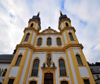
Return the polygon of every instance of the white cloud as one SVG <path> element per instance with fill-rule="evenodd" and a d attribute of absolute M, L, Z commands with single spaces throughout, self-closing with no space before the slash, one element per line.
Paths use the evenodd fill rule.
<path fill-rule="evenodd" d="M 17 44 L 19 44 L 21 40 L 23 35 L 23 31 L 26 26 L 27 28 L 28 22 L 28 20 L 34 15 L 36 15 L 40 10 L 41 25 L 41 29 L 43 30 L 47 28 L 49 26 L 54 29 L 57 30 L 58 30 L 58 26 L 59 12 L 63 4 L 62 5 L 62 0 L 16 0 L 18 1 L 13 0 L 7 1 L 9 0 L 4 0 L 0 1 L 1 6 L 0 9 L 0 53 L 12 53 Z M 100 30 L 100 24 L 99 26 L 100 20 L 100 7 L 99 5 L 100 1 L 98 0 L 94 1 L 96 0 L 65 0 L 65 3 L 64 0 L 63 0 L 64 4 L 64 9 L 63 7 L 62 12 L 68 16 L 70 18 L 72 22 L 72 26 L 74 26 L 76 30 L 76 34 L 78 38 L 79 42 L 83 44 L 84 48 L 83 50 L 87 60 L 88 60 L 91 62 L 100 61 L 100 59 L 98 59 L 100 54 L 99 53 L 100 47 L 99 49 L 100 43 L 100 38 L 99 40 Z M 9 16 L 12 15 L 13 17 Z"/>
<path fill-rule="evenodd" d="M 100 37 L 99 39 L 100 31 L 100 23 L 99 25 L 100 21 L 100 9 L 99 5 L 100 1 L 98 0 L 97 1 L 91 0 L 93 1 L 89 0 L 76 0 L 76 2 L 72 0 L 66 0 L 65 5 L 64 3 L 65 12 L 68 11 L 68 15 L 70 19 L 71 17 L 72 24 L 75 28 L 76 30 L 76 34 L 78 38 L 80 43 L 82 43 L 85 48 L 83 50 L 87 60 L 89 60 L 91 62 L 100 61 L 100 56 L 99 58 L 100 54 L 99 52 L 100 48 L 99 49 L 100 42 Z M 81 20 L 86 23 L 88 24 L 85 25 L 81 22 L 79 21 Z"/>

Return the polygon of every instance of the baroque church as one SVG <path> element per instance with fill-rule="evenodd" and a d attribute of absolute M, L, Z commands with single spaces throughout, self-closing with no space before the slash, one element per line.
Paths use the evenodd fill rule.
<path fill-rule="evenodd" d="M 39 15 L 39 13 L 31 18 L 28 22 L 28 26 L 24 29 L 24 34 L 20 43 L 20 44 L 17 45 L 15 50 L 13 54 L 4 54 L 0 55 L 0 84 L 95 84 L 92 74 L 87 63 L 86 59 L 82 50 L 83 48 L 82 44 L 80 44 L 75 34 L 76 31 L 74 27 L 72 27 L 70 18 L 66 17 L 68 16 L 61 13 L 63 12 L 60 12 L 59 20 L 58 22 L 58 26 L 59 32 L 49 27 L 41 32 L 40 33 L 41 27 L 41 21 Z"/>

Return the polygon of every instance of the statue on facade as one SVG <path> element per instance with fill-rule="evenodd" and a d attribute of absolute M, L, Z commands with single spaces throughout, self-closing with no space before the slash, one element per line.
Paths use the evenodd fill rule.
<path fill-rule="evenodd" d="M 45 67 L 45 63 L 43 63 L 43 69 Z"/>
<path fill-rule="evenodd" d="M 0 68 L 0 77 L 1 75 L 4 71 L 5 70 Z"/>
<path fill-rule="evenodd" d="M 51 54 L 48 54 L 47 57 L 47 66 L 50 67 L 51 63 Z"/>

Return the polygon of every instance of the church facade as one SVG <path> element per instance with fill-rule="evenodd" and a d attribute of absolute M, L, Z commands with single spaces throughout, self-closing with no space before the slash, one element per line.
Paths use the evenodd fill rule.
<path fill-rule="evenodd" d="M 82 44 L 79 43 L 77 38 L 75 34 L 75 28 L 71 26 L 71 21 L 65 14 L 64 16 L 61 12 L 59 19 L 58 28 L 60 32 L 57 31 L 49 27 L 41 32 L 39 32 L 41 29 L 41 23 L 40 19 L 39 14 L 37 16 L 33 16 L 28 22 L 28 27 L 24 29 L 24 34 L 20 43 L 16 47 L 16 51 L 13 55 L 6 56 L 0 55 L 6 59 L 7 56 L 10 57 L 5 61 L 7 62 L 1 60 L 0 63 L 0 73 L 1 71 L 0 83 L 7 84 L 95 84 L 93 77 L 86 60 L 82 50 L 83 48 Z"/>

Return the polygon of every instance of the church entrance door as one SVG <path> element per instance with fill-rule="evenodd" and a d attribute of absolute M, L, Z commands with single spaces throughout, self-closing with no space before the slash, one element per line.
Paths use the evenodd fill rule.
<path fill-rule="evenodd" d="M 45 73 L 44 76 L 44 84 L 53 84 L 53 74 L 51 73 Z"/>

